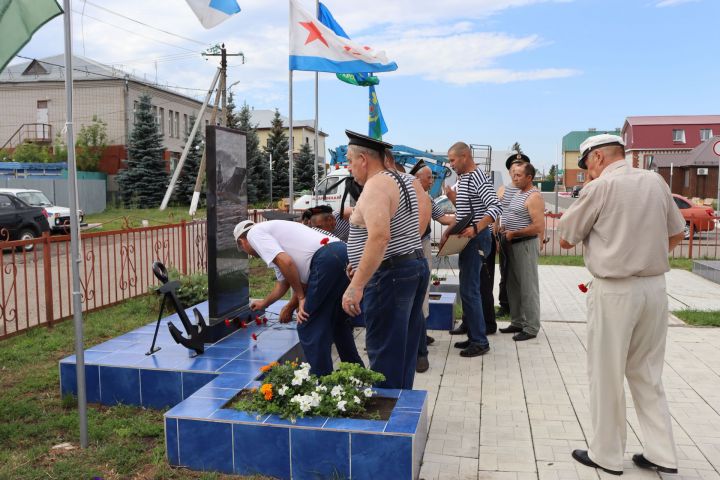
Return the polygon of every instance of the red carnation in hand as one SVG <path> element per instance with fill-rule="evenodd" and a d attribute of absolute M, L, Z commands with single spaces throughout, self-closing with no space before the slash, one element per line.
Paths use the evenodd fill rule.
<path fill-rule="evenodd" d="M 264 316 L 263 315 L 262 320 L 263 324 L 267 324 L 268 321 L 266 317 Z"/>
<path fill-rule="evenodd" d="M 252 338 L 252 339 L 256 341 L 258 337 L 257 336 L 254 332 L 251 336 Z"/>
<path fill-rule="evenodd" d="M 232 323 L 230 319 L 225 319 L 224 322 L 227 327 L 230 327 Z"/>
<path fill-rule="evenodd" d="M 330 239 L 328 238 L 330 237 L 324 237 L 320 242 L 320 244 L 324 246 L 328 244 Z"/>
<path fill-rule="evenodd" d="M 586 285 L 582 283 L 578 285 L 579 290 L 583 293 L 587 293 L 588 289 Z"/>
<path fill-rule="evenodd" d="M 435 280 L 431 283 L 435 286 L 439 286 L 441 282 L 439 280 Z"/>
<path fill-rule="evenodd" d="M 243 328 L 247 328 L 247 323 L 245 321 L 241 321 L 240 323 L 240 327 Z"/>
<path fill-rule="evenodd" d="M 255 320 L 256 325 L 262 325 L 262 319 L 260 317 L 256 317 Z"/>

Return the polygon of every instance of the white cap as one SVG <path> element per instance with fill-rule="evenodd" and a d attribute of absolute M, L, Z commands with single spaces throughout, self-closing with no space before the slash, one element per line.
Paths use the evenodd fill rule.
<path fill-rule="evenodd" d="M 249 220 L 245 220 L 238 223 L 235 227 L 233 233 L 236 242 L 241 236 L 247 232 L 254 226 L 254 222 Z"/>
<path fill-rule="evenodd" d="M 625 147 L 625 143 L 621 137 L 617 135 L 607 134 L 599 134 L 590 137 L 583 141 L 579 147 L 580 155 L 578 162 L 578 167 L 584 170 L 587 169 L 586 162 L 586 157 L 591 151 L 603 146 L 616 145 Z"/>

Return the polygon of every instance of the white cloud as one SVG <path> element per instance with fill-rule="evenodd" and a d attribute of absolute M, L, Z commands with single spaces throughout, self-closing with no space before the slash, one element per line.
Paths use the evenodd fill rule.
<path fill-rule="evenodd" d="M 696 2 L 700 0 L 661 0 L 656 3 L 655 7 L 668 7 L 675 6 L 687 3 Z"/>

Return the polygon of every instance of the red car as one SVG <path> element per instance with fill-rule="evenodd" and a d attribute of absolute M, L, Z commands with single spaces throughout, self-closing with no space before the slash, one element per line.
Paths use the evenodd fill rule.
<path fill-rule="evenodd" d="M 685 236 L 687 240 L 690 236 L 690 226 L 692 223 L 694 232 L 705 231 L 712 231 L 715 227 L 715 221 L 713 209 L 709 207 L 695 204 L 685 197 L 673 193 L 674 200 L 686 221 Z"/>

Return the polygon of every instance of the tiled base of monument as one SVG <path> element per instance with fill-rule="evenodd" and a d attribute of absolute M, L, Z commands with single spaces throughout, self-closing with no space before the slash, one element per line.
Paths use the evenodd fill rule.
<path fill-rule="evenodd" d="M 176 314 L 162 319 L 157 343 L 162 350 L 147 356 L 156 324 L 150 324 L 85 350 L 87 402 L 106 405 L 125 404 L 156 408 L 172 407 L 165 415 L 167 457 L 170 464 L 196 470 L 243 474 L 263 474 L 285 479 L 326 478 L 384 478 L 417 479 L 427 436 L 427 394 L 423 391 L 377 389 L 380 396 L 398 398 L 388 421 L 309 417 L 293 423 L 274 416 L 257 416 L 225 407 L 229 400 L 245 387 L 254 386 L 261 366 L 276 360 L 303 358 L 295 326 L 275 324 L 272 320 L 286 302 L 280 301 L 268 308 L 269 325 L 251 324 L 206 347 L 205 353 L 196 357 L 169 337 L 167 321 L 179 324 Z M 63 395 L 77 393 L 75 355 L 60 360 L 60 387 Z M 202 314 L 207 314 L 207 303 L 197 305 Z"/>

